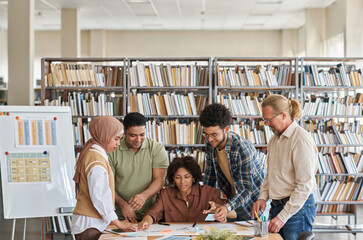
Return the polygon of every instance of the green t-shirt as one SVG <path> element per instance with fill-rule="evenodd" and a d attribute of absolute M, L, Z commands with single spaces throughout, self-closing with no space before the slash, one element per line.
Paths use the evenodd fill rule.
<path fill-rule="evenodd" d="M 115 177 L 115 189 L 118 195 L 128 202 L 133 196 L 142 192 L 149 187 L 152 181 L 152 172 L 153 168 L 168 168 L 168 159 L 166 151 L 163 145 L 149 138 L 145 138 L 144 142 L 139 150 L 136 154 L 126 146 L 124 138 L 121 141 L 118 149 L 108 154 L 110 166 L 114 173 Z M 153 197 L 146 200 L 144 206 L 139 210 L 135 211 L 138 220 L 141 220 L 145 212 L 150 209 L 155 200 L 156 196 Z M 116 213 L 120 219 L 124 219 L 120 209 L 116 206 Z"/>

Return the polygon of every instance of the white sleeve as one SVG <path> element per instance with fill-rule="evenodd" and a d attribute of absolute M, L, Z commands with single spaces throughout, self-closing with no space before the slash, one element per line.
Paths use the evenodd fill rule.
<path fill-rule="evenodd" d="M 89 190 L 91 200 L 94 206 L 103 219 L 109 222 L 113 221 L 118 218 L 114 210 L 114 206 L 112 200 L 112 194 L 111 190 L 109 186 L 109 177 L 107 171 L 103 167 L 99 166 L 93 166 L 88 174 L 87 178 Z"/>

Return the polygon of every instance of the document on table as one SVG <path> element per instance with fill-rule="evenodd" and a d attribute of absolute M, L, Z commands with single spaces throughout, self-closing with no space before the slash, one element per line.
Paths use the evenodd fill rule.
<path fill-rule="evenodd" d="M 214 227 L 220 229 L 218 230 L 223 230 L 236 232 L 237 235 L 252 236 L 254 235 L 254 228 L 252 227 L 241 226 L 233 223 L 215 223 L 211 224 L 205 223 L 198 223 L 194 228 L 192 223 L 188 224 L 184 223 L 182 224 L 170 224 L 170 226 L 155 224 L 150 225 L 149 229 L 145 229 L 137 232 L 139 237 L 144 236 L 150 236 L 173 235 L 177 235 L 181 236 L 186 235 L 192 236 L 195 235 L 199 235 L 199 234 L 209 230 Z"/>

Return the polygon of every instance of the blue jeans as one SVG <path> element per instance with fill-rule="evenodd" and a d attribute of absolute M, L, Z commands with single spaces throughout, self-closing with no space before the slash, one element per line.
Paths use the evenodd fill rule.
<path fill-rule="evenodd" d="M 284 240 L 296 240 L 301 232 L 306 231 L 312 231 L 313 223 L 315 219 L 316 215 L 316 210 L 315 203 L 312 193 L 306 201 L 302 208 L 294 215 L 288 220 L 280 230 L 279 233 Z M 271 220 L 275 217 L 280 213 L 284 206 L 284 204 L 277 206 L 271 206 L 270 214 Z"/>

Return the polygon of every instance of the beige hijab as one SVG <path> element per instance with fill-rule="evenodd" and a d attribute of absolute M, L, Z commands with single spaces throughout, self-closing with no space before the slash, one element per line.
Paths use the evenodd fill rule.
<path fill-rule="evenodd" d="M 113 137 L 117 136 L 123 133 L 123 125 L 120 121 L 113 117 L 107 116 L 102 117 L 97 117 L 92 119 L 89 125 L 89 130 L 91 137 L 84 145 L 81 151 L 78 159 L 75 166 L 75 174 L 73 178 L 75 182 L 76 186 L 76 194 L 78 193 L 79 185 L 81 170 L 82 163 L 84 158 L 93 144 L 96 144 L 102 147 L 106 151 L 107 146 Z"/>

